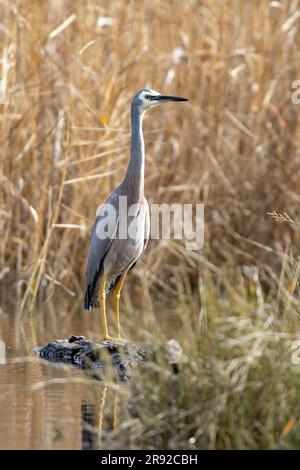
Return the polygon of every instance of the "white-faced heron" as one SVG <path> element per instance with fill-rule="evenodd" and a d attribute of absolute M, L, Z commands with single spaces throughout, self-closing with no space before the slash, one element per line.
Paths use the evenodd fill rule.
<path fill-rule="evenodd" d="M 189 101 L 185 98 L 166 96 L 148 88 L 140 91 L 134 96 L 131 106 L 131 155 L 126 174 L 122 183 L 112 193 L 106 201 L 96 219 L 91 236 L 88 255 L 87 274 L 87 287 L 84 300 L 84 308 L 89 309 L 100 306 L 101 316 L 101 328 L 103 337 L 107 339 L 113 339 L 108 333 L 106 313 L 106 294 L 113 292 L 114 310 L 117 327 L 117 338 L 120 339 L 119 303 L 121 290 L 126 274 L 136 263 L 146 246 L 149 238 L 150 224 L 149 209 L 147 201 L 144 195 L 144 162 L 145 158 L 144 143 L 142 128 L 142 122 L 144 114 L 147 110 L 161 103 L 172 101 Z M 127 209 L 124 218 L 123 201 L 127 201 Z"/>

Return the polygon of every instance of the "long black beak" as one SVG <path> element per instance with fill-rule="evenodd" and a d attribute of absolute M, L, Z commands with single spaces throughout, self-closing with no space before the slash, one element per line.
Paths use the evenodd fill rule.
<path fill-rule="evenodd" d="M 172 96 L 160 95 L 156 95 L 158 96 L 153 96 L 151 99 L 151 101 L 170 102 L 168 101 L 189 101 L 189 99 L 181 97 Z"/>

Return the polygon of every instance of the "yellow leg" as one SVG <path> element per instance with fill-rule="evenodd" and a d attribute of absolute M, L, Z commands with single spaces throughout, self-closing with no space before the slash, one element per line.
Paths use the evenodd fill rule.
<path fill-rule="evenodd" d="M 106 309 L 106 287 L 107 273 L 104 273 L 101 282 L 99 293 L 100 312 L 101 318 L 101 330 L 102 334 L 105 338 L 109 338 L 107 326 Z"/>
<path fill-rule="evenodd" d="M 127 272 L 126 270 L 122 275 L 113 293 L 114 308 L 115 316 L 117 327 L 117 339 L 121 338 L 120 331 L 120 314 L 119 310 L 120 294 L 123 285 Z"/>

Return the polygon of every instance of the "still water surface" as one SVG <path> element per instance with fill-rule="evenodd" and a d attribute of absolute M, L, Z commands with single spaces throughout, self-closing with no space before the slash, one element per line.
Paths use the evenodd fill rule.
<path fill-rule="evenodd" d="M 38 313 L 30 320 L 25 318 L 21 321 L 13 314 L 3 313 L 0 317 L 0 449 L 75 449 L 122 448 L 122 436 L 132 421 L 127 409 L 129 390 L 125 385 L 105 384 L 87 376 L 84 372 L 68 366 L 49 363 L 34 356 L 31 351 L 35 346 L 44 344 L 54 339 L 68 337 L 72 334 L 80 334 L 96 340 L 100 325 L 98 321 L 97 313 L 85 314 L 79 310 L 75 314 L 45 314 Z"/>

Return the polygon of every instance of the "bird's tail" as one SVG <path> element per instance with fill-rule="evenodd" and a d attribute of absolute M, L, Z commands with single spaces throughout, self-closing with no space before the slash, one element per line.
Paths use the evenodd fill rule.
<path fill-rule="evenodd" d="M 88 286 L 85 293 L 84 300 L 84 309 L 86 310 L 90 310 L 90 304 L 91 302 L 89 290 L 89 286 Z"/>
<path fill-rule="evenodd" d="M 87 287 L 84 298 L 84 309 L 86 310 L 90 310 L 93 308 L 99 307 L 99 300 L 93 296 L 93 290 L 89 287 L 91 286 L 87 286 Z"/>

